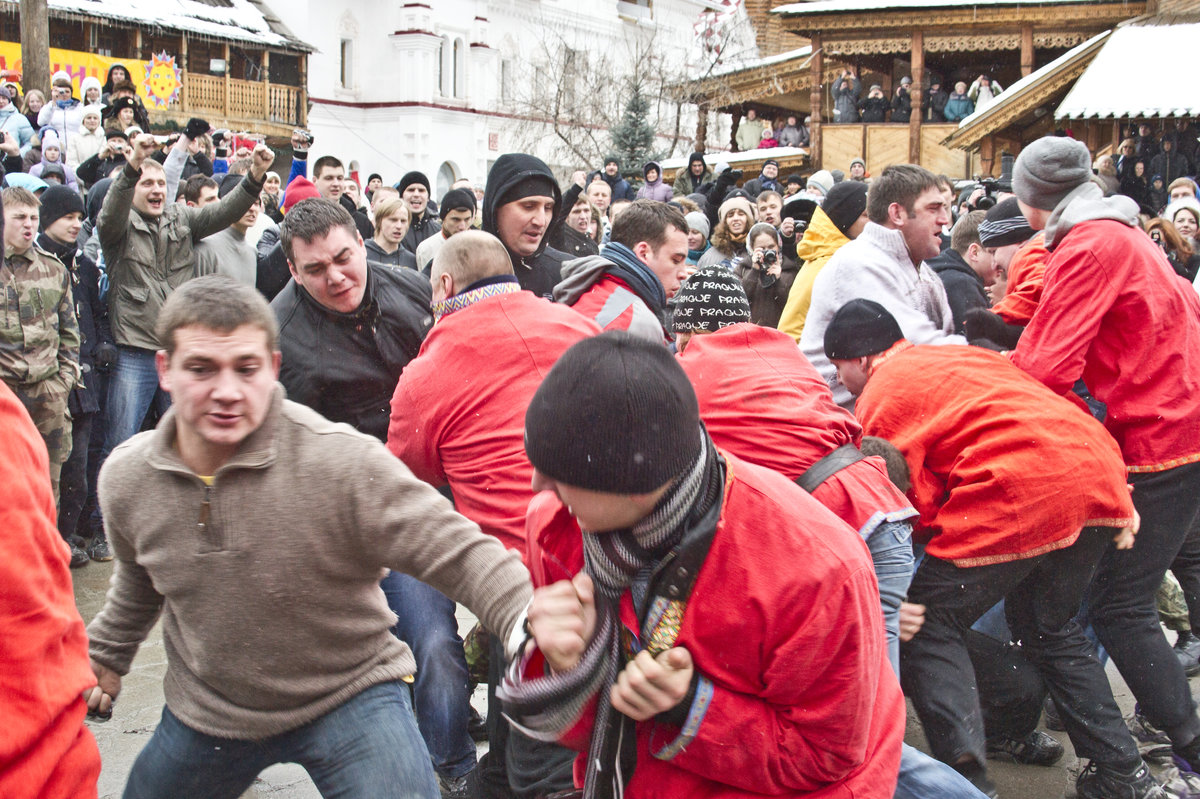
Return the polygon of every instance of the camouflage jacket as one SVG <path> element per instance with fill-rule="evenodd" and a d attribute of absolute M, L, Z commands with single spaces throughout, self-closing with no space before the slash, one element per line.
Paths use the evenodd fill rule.
<path fill-rule="evenodd" d="M 79 359 L 80 337 L 73 304 L 70 278 L 66 267 L 54 256 L 36 246 L 19 255 L 7 250 L 0 268 L 0 284 L 3 288 L 5 303 L 0 318 L 0 378 L 11 385 L 27 385 L 56 378 L 62 381 L 64 394 L 76 384 L 80 374 Z"/>

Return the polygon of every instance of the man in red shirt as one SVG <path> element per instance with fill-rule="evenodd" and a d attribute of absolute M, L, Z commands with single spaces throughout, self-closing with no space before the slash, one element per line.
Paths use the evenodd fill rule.
<path fill-rule="evenodd" d="M 1167 733 L 1175 751 L 1194 771 L 1200 768 L 1200 720 L 1184 671 L 1160 628 L 1153 598 L 1168 568 L 1173 568 L 1188 597 L 1194 627 L 1200 624 L 1200 301 L 1191 287 L 1177 277 L 1162 250 L 1138 226 L 1138 204 L 1121 194 L 1108 198 L 1091 182 L 1090 155 L 1082 142 L 1046 136 L 1023 149 L 1014 168 L 1013 190 L 1032 228 L 1044 230 L 1049 255 L 1041 300 L 1012 355 L 1012 362 L 1061 396 L 1081 377 L 1093 396 L 1107 405 L 1105 425 L 1120 447 L 1142 523 L 1137 546 L 1132 552 L 1109 548 L 1100 562 L 1089 600 L 1091 623 L 1150 722 Z"/>
<path fill-rule="evenodd" d="M 1124 723 L 1103 670 L 1075 618 L 1094 569 L 1114 539 L 1121 548 L 1132 547 L 1137 521 L 1117 447 L 1098 422 L 1064 398 L 1058 397 L 993 351 L 958 345 L 912 347 L 887 309 L 869 300 L 851 300 L 836 313 L 825 333 L 825 351 L 847 389 L 858 397 L 855 410 L 866 434 L 887 439 L 905 454 L 911 476 L 910 496 L 920 513 L 917 536 L 927 547 L 909 589 L 909 601 L 926 606 L 924 625 L 901 649 L 901 674 L 907 696 L 913 701 L 934 753 L 992 796 L 995 790 L 986 774 L 984 729 L 975 679 L 964 638 L 967 629 L 1003 597 L 1010 628 L 1046 681 L 1079 757 L 1092 761 L 1076 781 L 1080 799 L 1116 796 L 1147 799 L 1165 796 L 1149 774 Z"/>

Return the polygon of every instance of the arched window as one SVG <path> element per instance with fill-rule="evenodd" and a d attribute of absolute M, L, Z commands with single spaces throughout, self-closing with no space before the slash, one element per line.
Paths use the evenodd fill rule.
<path fill-rule="evenodd" d="M 458 179 L 460 173 L 456 165 L 452 162 L 447 161 L 442 163 L 437 173 L 435 184 L 437 191 L 437 196 L 440 197 L 450 190 L 451 185 Z"/>
<path fill-rule="evenodd" d="M 441 95 L 448 97 L 453 95 L 454 83 L 453 71 L 454 67 L 453 46 L 449 36 L 444 36 L 439 49 L 438 66 L 438 88 Z"/>

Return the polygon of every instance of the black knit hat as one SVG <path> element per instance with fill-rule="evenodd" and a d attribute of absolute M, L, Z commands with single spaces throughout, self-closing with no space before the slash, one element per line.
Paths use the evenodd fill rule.
<path fill-rule="evenodd" d="M 702 440 L 697 399 L 688 378 L 667 348 L 621 331 L 611 331 L 576 343 L 560 357 L 532 398 L 525 417 L 525 450 L 533 466 L 547 477 L 571 486 L 615 494 L 639 494 L 654 491 L 685 472 L 699 458 Z"/>
<path fill-rule="evenodd" d="M 57 220 L 70 213 L 77 212 L 82 215 L 86 213 L 83 201 L 79 193 L 63 185 L 57 186 L 52 185 L 44 191 L 40 198 L 40 226 L 43 231 Z"/>
<path fill-rule="evenodd" d="M 468 210 L 473 216 L 476 210 L 476 201 L 473 191 L 461 188 L 449 190 L 443 197 L 439 205 L 439 216 L 443 220 L 449 212 L 455 210 Z"/>
<path fill-rule="evenodd" d="M 111 116 L 115 117 L 120 111 L 128 108 L 136 111 L 137 107 L 136 101 L 130 97 L 122 97 L 111 100 L 110 105 L 110 110 Z"/>
<path fill-rule="evenodd" d="M 503 205 L 533 196 L 540 196 L 553 198 L 558 199 L 561 195 L 556 184 L 549 176 L 540 174 L 531 174 L 522 178 L 508 187 L 498 199 L 495 207 L 498 208 Z"/>
<path fill-rule="evenodd" d="M 977 226 L 981 245 L 986 248 L 993 248 L 1022 243 L 1033 237 L 1035 233 L 1022 213 L 1016 197 L 1010 197 L 989 209 L 984 220 Z"/>
<path fill-rule="evenodd" d="M 834 224 L 847 237 L 850 229 L 859 218 L 866 208 L 868 185 L 860 181 L 844 181 L 834 185 L 829 191 L 821 204 L 821 208 Z"/>
<path fill-rule="evenodd" d="M 825 331 L 824 348 L 826 356 L 831 360 L 849 360 L 886 351 L 904 336 L 895 318 L 881 304 L 865 299 L 854 299 L 843 305 L 834 315 Z"/>
<path fill-rule="evenodd" d="M 396 185 L 398 192 L 402 195 L 407 188 L 414 184 L 420 184 L 424 186 L 429 193 L 430 185 L 428 178 L 424 173 L 417 171 L 410 171 L 404 175 Z"/>
<path fill-rule="evenodd" d="M 726 266 L 714 265 L 698 270 L 687 279 L 674 299 L 673 327 L 676 332 L 690 332 L 697 331 L 714 332 L 724 327 L 751 320 L 750 305 L 740 281 Z"/>

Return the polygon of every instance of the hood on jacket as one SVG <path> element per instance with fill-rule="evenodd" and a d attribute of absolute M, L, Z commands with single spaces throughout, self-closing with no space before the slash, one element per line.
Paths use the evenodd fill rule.
<path fill-rule="evenodd" d="M 555 302 L 572 305 L 598 281 L 612 265 L 611 261 L 598 255 L 563 262 L 561 269 L 562 280 L 553 289 L 553 298 Z"/>
<path fill-rule="evenodd" d="M 1123 195 L 1104 197 L 1102 189 L 1092 181 L 1087 181 L 1068 194 L 1051 213 L 1045 228 L 1046 247 L 1052 251 L 1065 237 L 1073 227 L 1084 222 L 1100 220 L 1112 220 L 1121 222 L 1131 227 L 1138 227 L 1138 206 L 1135 200 Z"/>
<path fill-rule="evenodd" d="M 496 212 L 508 191 L 522 180 L 532 176 L 541 176 L 549 179 L 552 186 L 553 197 L 556 211 L 562 204 L 562 194 L 554 175 L 542 160 L 534 156 L 522 153 L 510 153 L 501 156 L 494 164 L 488 175 L 485 191 L 482 213 L 482 230 L 497 236 Z M 536 251 L 527 258 L 535 258 L 543 253 L 548 245 L 549 224 Z"/>
<path fill-rule="evenodd" d="M 647 185 L 654 186 L 661 184 L 663 179 L 662 169 L 659 163 L 654 161 L 648 161 L 643 167 L 643 178 L 646 178 L 647 173 L 652 169 L 657 172 L 657 177 L 655 181 L 649 181 L 647 178 Z"/>
<path fill-rule="evenodd" d="M 842 233 L 823 210 L 819 207 L 814 210 L 810 223 L 797 247 L 797 258 L 804 263 L 819 259 L 827 259 L 851 240 Z"/>
<path fill-rule="evenodd" d="M 951 248 L 947 248 L 937 256 L 924 262 L 935 272 L 940 275 L 945 272 L 958 272 L 968 275 L 974 280 L 980 279 L 961 254 Z"/>

